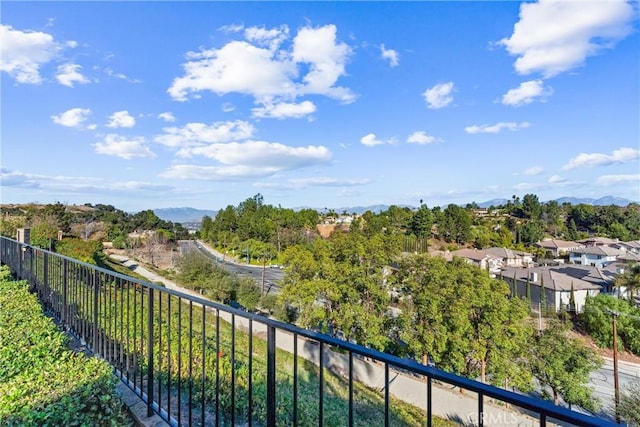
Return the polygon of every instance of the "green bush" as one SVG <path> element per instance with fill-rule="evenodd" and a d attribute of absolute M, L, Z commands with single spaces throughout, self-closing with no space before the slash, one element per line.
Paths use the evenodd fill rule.
<path fill-rule="evenodd" d="M 130 421 L 123 409 L 120 399 L 115 390 L 117 380 L 112 372 L 112 368 L 104 361 L 73 352 L 67 348 L 67 338 L 44 314 L 35 295 L 29 294 L 27 282 L 10 281 L 6 273 L 6 267 L 1 267 L 0 272 L 0 358 L 0 426 L 104 426 L 131 425 Z"/>
<path fill-rule="evenodd" d="M 587 297 L 584 312 L 581 316 L 581 320 L 583 321 L 587 332 L 599 346 L 609 348 L 613 347 L 613 324 L 611 310 L 618 313 L 617 321 L 618 345 L 620 350 L 625 349 L 637 355 L 640 355 L 640 309 L 634 307 L 626 300 L 603 294 L 600 294 L 594 297 Z"/>

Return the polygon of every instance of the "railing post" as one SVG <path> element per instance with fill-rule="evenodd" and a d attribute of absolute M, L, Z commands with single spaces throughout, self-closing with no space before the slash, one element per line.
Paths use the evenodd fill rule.
<path fill-rule="evenodd" d="M 276 427 L 276 348 L 276 334 L 275 327 L 269 324 L 267 327 L 267 391 L 267 427 Z"/>
<path fill-rule="evenodd" d="M 52 297 L 49 291 L 49 253 L 47 252 L 43 252 L 43 259 L 42 266 L 43 270 L 42 275 L 43 286 L 45 291 L 47 292 L 47 298 L 48 298 Z M 51 301 L 48 302 L 51 303 Z"/>
<path fill-rule="evenodd" d="M 147 416 L 151 417 L 153 414 L 153 410 L 152 406 L 153 402 L 154 372 L 154 360 L 153 347 L 154 343 L 153 338 L 153 321 L 154 317 L 153 312 L 154 302 L 153 304 L 154 297 L 153 288 L 149 287 L 148 290 L 147 324 Z"/>
<path fill-rule="evenodd" d="M 94 283 L 93 290 L 93 341 L 92 350 L 95 355 L 98 349 L 98 338 L 99 316 L 99 293 L 100 289 L 99 272 L 98 270 L 94 270 L 93 279 Z"/>
<path fill-rule="evenodd" d="M 479 392 L 478 395 L 478 427 L 483 427 L 484 423 L 484 413 L 483 406 L 484 394 Z"/>
<path fill-rule="evenodd" d="M 62 320 L 65 325 L 68 323 L 68 306 L 67 308 L 68 300 L 68 260 L 63 258 L 62 263 L 62 275 L 63 273 L 62 282 Z"/>

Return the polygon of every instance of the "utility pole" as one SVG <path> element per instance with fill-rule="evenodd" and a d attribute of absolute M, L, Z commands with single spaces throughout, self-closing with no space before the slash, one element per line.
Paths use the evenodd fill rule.
<path fill-rule="evenodd" d="M 266 258 L 263 258 L 262 278 L 261 294 L 264 298 L 265 286 L 265 276 L 266 270 L 265 272 L 266 266 Z"/>
<path fill-rule="evenodd" d="M 614 375 L 614 381 L 615 403 L 615 412 L 616 422 L 620 425 L 619 402 L 620 404 L 619 393 L 618 363 L 617 344 L 617 320 L 618 312 L 607 309 L 608 312 L 612 314 L 613 324 L 613 353 Z"/>

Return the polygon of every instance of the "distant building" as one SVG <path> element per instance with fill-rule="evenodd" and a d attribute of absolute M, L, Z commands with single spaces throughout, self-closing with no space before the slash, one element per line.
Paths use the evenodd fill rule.
<path fill-rule="evenodd" d="M 594 296 L 611 287 L 607 278 L 602 276 L 597 268 L 563 265 L 554 267 L 512 268 L 506 267 L 500 274 L 500 278 L 505 281 L 516 296 L 524 298 L 527 294 L 527 286 L 530 290 L 531 305 L 535 306 L 541 303 L 543 291 L 545 308 L 551 308 L 556 310 L 569 309 L 572 289 L 575 303 L 575 308 L 577 312 L 583 311 L 587 296 Z"/>
<path fill-rule="evenodd" d="M 574 264 L 591 265 L 589 266 L 603 267 L 610 263 L 615 262 L 618 256 L 625 255 L 622 250 L 602 245 L 594 245 L 576 249 L 569 251 L 569 262 Z"/>
<path fill-rule="evenodd" d="M 583 244 L 576 242 L 557 239 L 546 239 L 533 244 L 534 246 L 542 248 L 551 253 L 554 257 L 560 257 L 569 253 L 569 251 L 585 247 Z"/>

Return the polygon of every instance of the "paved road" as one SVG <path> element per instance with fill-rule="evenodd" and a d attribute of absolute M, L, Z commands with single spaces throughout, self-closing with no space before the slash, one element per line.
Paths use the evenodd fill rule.
<path fill-rule="evenodd" d="M 595 394 L 600 400 L 602 404 L 603 410 L 609 413 L 613 413 L 615 392 L 614 387 L 613 359 L 605 359 L 605 363 L 603 367 L 591 374 L 591 383 L 595 390 Z M 636 380 L 640 380 L 640 365 L 619 361 L 618 366 L 618 371 L 619 385 L 621 389 Z"/>
<path fill-rule="evenodd" d="M 251 278 L 261 287 L 263 283 L 263 273 L 264 275 L 265 294 L 273 293 L 280 293 L 280 282 L 284 275 L 283 271 L 278 268 L 256 266 L 238 262 L 217 251 L 201 241 L 185 240 L 179 242 L 181 253 L 186 253 L 190 251 L 197 251 L 209 257 L 221 267 L 228 271 L 242 276 Z"/>

